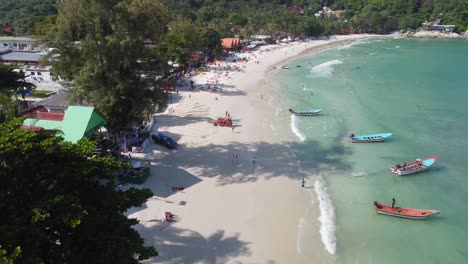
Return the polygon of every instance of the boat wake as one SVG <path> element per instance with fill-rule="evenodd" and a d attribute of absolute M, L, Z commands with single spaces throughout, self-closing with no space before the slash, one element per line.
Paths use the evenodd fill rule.
<path fill-rule="evenodd" d="M 318 202 L 319 202 L 320 214 L 319 220 L 321 223 L 320 232 L 322 240 L 326 250 L 331 254 L 336 254 L 336 238 L 335 233 L 336 229 L 335 220 L 335 208 L 334 208 L 330 197 L 327 191 L 326 183 L 320 175 L 314 185 L 314 189 L 317 194 Z"/>
<path fill-rule="evenodd" d="M 350 174 L 354 177 L 361 177 L 366 175 L 366 172 L 353 172 Z"/>
<path fill-rule="evenodd" d="M 311 68 L 311 77 L 319 77 L 324 78 L 329 77 L 332 75 L 333 69 L 334 71 L 333 65 L 341 64 L 344 63 L 340 60 L 333 60 L 315 66 Z"/>
<path fill-rule="evenodd" d="M 302 133 L 298 127 L 299 119 L 293 113 L 291 116 L 291 129 L 296 136 L 302 141 L 305 141 L 306 139 L 305 135 Z"/>

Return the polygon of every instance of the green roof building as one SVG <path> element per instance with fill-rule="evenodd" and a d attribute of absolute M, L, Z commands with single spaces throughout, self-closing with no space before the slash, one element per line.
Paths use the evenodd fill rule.
<path fill-rule="evenodd" d="M 95 111 L 94 107 L 80 106 L 69 106 L 65 111 L 63 120 L 52 120 L 33 118 L 28 118 L 23 121 L 24 128 L 36 131 L 41 129 L 44 130 L 51 130 L 56 131 L 56 135 L 64 137 L 64 141 L 75 143 L 84 137 L 90 137 L 95 129 L 105 126 L 107 122 L 104 118 Z"/>

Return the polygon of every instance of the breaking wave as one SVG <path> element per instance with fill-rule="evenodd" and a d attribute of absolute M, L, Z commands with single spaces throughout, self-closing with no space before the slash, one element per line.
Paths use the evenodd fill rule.
<path fill-rule="evenodd" d="M 344 63 L 340 60 L 333 60 L 315 66 L 311 68 L 311 77 L 321 77 L 323 78 L 330 77 L 333 71 L 334 70 L 333 65 L 341 64 Z"/>
<path fill-rule="evenodd" d="M 335 220 L 335 209 L 333 205 L 330 197 L 327 191 L 326 183 L 320 175 L 314 185 L 314 189 L 317 194 L 318 202 L 319 200 L 320 215 L 319 220 L 321 224 L 320 230 L 321 238 L 326 250 L 331 254 L 336 254 L 336 238 L 335 233 L 336 229 Z"/>
<path fill-rule="evenodd" d="M 298 127 L 299 119 L 293 114 L 291 114 L 291 129 L 296 136 L 302 141 L 305 141 L 306 139 L 305 135 L 302 133 Z"/>

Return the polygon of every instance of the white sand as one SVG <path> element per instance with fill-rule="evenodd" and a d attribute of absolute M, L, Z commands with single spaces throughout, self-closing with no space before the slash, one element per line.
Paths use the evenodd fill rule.
<path fill-rule="evenodd" d="M 278 117 L 279 110 L 283 116 L 286 109 L 277 109 L 270 98 L 269 87 L 263 79 L 266 70 L 276 65 L 275 71 L 282 71 L 280 66 L 286 64 L 287 60 L 310 48 L 332 43 L 345 39 L 354 40 L 367 37 L 369 35 L 349 35 L 330 39 L 270 46 L 265 46 L 251 53 L 240 54 L 239 57 L 251 57 L 249 63 L 221 62 L 217 69 L 227 66 L 240 68 L 240 72 L 211 72 L 193 77 L 195 84 L 206 86 L 206 82 L 217 83 L 224 90 L 215 92 L 197 91 L 188 91 L 188 86 L 179 88 L 179 94 L 173 94 L 173 102 L 166 114 L 158 115 L 155 128 L 172 136 L 181 145 L 176 151 L 168 151 L 157 145 L 152 145 L 152 175 L 142 187 L 150 188 L 156 195 L 141 208 L 135 208 L 128 212 L 130 217 L 138 218 L 141 223 L 134 228 L 139 231 L 147 244 L 155 246 L 161 255 L 148 261 L 148 263 L 312 263 L 298 253 L 298 226 L 307 207 L 311 207 L 310 198 L 315 196 L 309 179 L 310 188 L 300 189 L 300 177 L 312 177 L 302 171 L 289 146 L 299 140 L 291 133 L 289 123 L 285 124 Z M 213 126 L 213 118 L 225 115 L 225 110 L 230 112 L 236 126 L 234 132 L 230 128 Z M 176 215 L 176 222 L 164 222 L 164 211 L 169 211 Z M 308 246 L 317 247 L 318 255 L 326 253 L 318 234 L 317 244 Z M 172 192 L 173 186 L 184 186 L 184 191 Z M 233 153 L 239 155 L 238 160 L 232 157 Z"/>

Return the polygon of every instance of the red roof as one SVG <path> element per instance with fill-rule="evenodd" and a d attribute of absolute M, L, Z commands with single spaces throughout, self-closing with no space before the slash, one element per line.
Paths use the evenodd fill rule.
<path fill-rule="evenodd" d="M 240 41 L 240 39 L 238 38 L 225 38 L 221 39 L 221 45 L 226 49 L 231 49 L 235 48 L 239 45 Z"/>
<path fill-rule="evenodd" d="M 64 113 L 60 113 L 46 112 L 37 112 L 37 119 L 48 120 L 58 121 L 62 121 L 64 118 Z"/>
<path fill-rule="evenodd" d="M 37 132 L 43 130 L 43 128 L 39 126 L 31 126 L 23 125 L 22 128 L 33 132 Z"/>
<path fill-rule="evenodd" d="M 5 27 L 2 29 L 4 33 L 10 33 L 14 32 L 14 28 L 9 26 L 7 27 Z"/>
<path fill-rule="evenodd" d="M 26 116 L 30 118 L 34 118 L 44 120 L 62 121 L 64 117 L 64 113 L 49 112 L 44 106 L 39 106 L 23 111 L 21 115 Z"/>
<path fill-rule="evenodd" d="M 43 106 L 38 106 L 26 110 L 22 112 L 22 115 L 25 116 L 32 118 L 36 118 L 38 112 L 48 112 L 48 110 Z"/>

